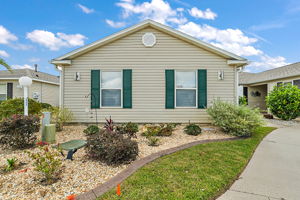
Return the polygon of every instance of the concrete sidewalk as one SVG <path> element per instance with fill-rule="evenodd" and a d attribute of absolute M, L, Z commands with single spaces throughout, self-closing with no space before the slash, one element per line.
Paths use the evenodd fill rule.
<path fill-rule="evenodd" d="M 296 127 L 280 128 L 274 131 L 265 138 L 258 147 L 253 157 L 244 171 L 236 182 L 231 187 L 228 191 L 218 198 L 218 200 L 273 200 L 277 199 L 294 200 L 300 200 L 300 126 Z"/>

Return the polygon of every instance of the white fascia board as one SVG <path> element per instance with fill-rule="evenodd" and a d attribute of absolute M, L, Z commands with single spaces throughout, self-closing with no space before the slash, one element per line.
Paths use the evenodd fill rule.
<path fill-rule="evenodd" d="M 229 65 L 242 66 L 250 64 L 251 63 L 247 60 L 228 60 L 227 63 Z"/>
<path fill-rule="evenodd" d="M 50 61 L 51 64 L 58 65 L 65 65 L 63 66 L 67 65 L 71 65 L 71 60 L 56 60 L 54 59 Z"/>

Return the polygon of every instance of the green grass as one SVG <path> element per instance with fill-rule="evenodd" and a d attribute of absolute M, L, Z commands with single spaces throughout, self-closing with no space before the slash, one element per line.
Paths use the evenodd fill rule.
<path fill-rule="evenodd" d="M 185 200 L 214 199 L 229 188 L 242 171 L 248 162 L 257 146 L 266 135 L 275 129 L 270 127 L 263 127 L 256 130 L 252 137 L 247 139 L 232 141 L 219 142 L 203 144 L 192 147 L 158 159 L 148 164 L 140 169 L 122 183 L 121 182 L 122 197 L 118 198 L 113 189 L 102 196 L 97 200 L 111 200 L 115 199 L 130 200 L 139 200 L 143 199 L 156 200 Z"/>

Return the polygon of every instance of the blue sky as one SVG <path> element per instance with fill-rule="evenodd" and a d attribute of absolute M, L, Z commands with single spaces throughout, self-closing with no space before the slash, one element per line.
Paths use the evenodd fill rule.
<path fill-rule="evenodd" d="M 300 61 L 300 0 L 251 0 L 246 1 L 228 0 L 224 1 L 216 0 L 120 0 L 113 1 L 95 0 L 86 1 L 56 0 L 1 0 L 0 25 L 0 57 L 4 59 L 15 68 L 30 68 L 37 62 L 40 71 L 56 74 L 58 73 L 48 61 L 81 46 L 102 38 L 141 21 L 149 18 L 189 34 L 200 39 L 249 59 L 252 63 L 247 67 L 245 71 L 258 72 L 287 64 Z"/>

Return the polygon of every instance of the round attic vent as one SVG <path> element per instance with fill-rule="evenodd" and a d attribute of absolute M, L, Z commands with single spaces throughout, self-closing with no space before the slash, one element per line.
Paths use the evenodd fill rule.
<path fill-rule="evenodd" d="M 142 43 L 143 41 L 144 46 L 149 47 L 153 47 L 155 45 L 156 41 L 156 36 L 152 33 L 145 33 L 142 38 Z"/>

